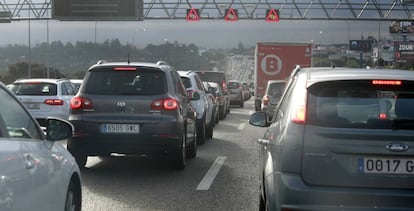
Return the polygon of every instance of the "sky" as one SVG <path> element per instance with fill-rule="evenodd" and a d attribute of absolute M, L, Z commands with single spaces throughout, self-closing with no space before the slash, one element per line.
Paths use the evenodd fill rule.
<path fill-rule="evenodd" d="M 29 21 L 14 21 L 10 23 L 0 23 L 0 46 L 5 46 L 9 44 L 19 44 L 28 45 L 29 37 L 32 46 L 47 41 L 47 31 L 49 31 L 49 42 L 60 40 L 63 42 L 92 41 L 102 42 L 109 39 L 118 39 L 124 44 L 129 43 L 141 48 L 149 44 L 161 44 L 167 41 L 188 44 L 193 43 L 200 47 L 217 49 L 236 48 L 240 42 L 246 47 L 254 46 L 255 42 L 264 41 L 295 42 L 311 42 L 318 44 L 348 43 L 348 39 L 360 40 L 362 36 L 372 36 L 376 38 L 380 35 L 381 39 L 389 36 L 389 21 L 323 21 L 283 20 L 271 23 L 260 20 L 240 20 L 236 22 L 227 22 L 223 20 L 201 20 L 197 22 L 188 22 L 184 20 L 165 20 L 121 21 L 117 22 L 109 21 L 102 21 L 98 22 L 92 21 L 81 21 L 31 20 L 29 33 Z"/>

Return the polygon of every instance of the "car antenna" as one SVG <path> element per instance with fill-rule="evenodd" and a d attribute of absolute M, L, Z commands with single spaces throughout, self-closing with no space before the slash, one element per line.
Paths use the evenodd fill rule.
<path fill-rule="evenodd" d="M 127 63 L 130 64 L 130 46 L 128 43 L 127 47 L 128 45 L 127 50 Z"/>

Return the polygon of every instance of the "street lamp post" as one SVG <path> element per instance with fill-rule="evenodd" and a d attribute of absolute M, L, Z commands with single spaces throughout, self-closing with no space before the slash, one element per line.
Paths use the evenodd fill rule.
<path fill-rule="evenodd" d="M 32 64 L 31 59 L 31 27 L 30 14 L 30 10 L 28 10 L 28 77 L 31 78 L 32 78 L 32 71 L 31 62 Z"/>

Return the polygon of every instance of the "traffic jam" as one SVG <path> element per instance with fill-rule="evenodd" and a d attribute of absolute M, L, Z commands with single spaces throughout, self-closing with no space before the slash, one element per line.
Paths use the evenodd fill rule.
<path fill-rule="evenodd" d="M 159 211 L 193 210 L 328 211 L 336 210 L 375 211 L 414 211 L 414 22 L 411 14 L 414 4 L 409 1 L 339 1 L 335 3 L 307 1 L 261 2 L 185 2 L 134 0 L 102 1 L 54 0 L 42 2 L 35 1 L 0 1 L 0 24 L 10 24 L 0 30 L 0 79 L 0 167 L 0 211 L 82 211 L 120 210 Z M 267 24 L 302 20 L 300 32 L 289 24 L 275 30 Z M 29 45 L 13 41 L 15 32 L 23 29 Z M 40 41 L 40 30 L 47 31 L 47 42 Z M 174 19 L 183 19 L 185 27 L 178 21 L 171 24 Z M 350 21 L 365 21 L 360 26 Z M 307 20 L 322 21 L 312 25 Z M 256 24 L 245 24 L 253 19 Z"/>

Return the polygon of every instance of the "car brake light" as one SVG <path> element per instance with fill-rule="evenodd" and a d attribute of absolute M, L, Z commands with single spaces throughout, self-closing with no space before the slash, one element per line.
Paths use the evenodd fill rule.
<path fill-rule="evenodd" d="M 292 118 L 292 122 L 295 123 L 300 124 L 304 124 L 306 120 L 306 110 L 305 106 L 300 106 L 302 107 L 299 107 L 294 110 L 294 114 L 293 114 L 294 116 Z"/>
<path fill-rule="evenodd" d="M 372 84 L 375 85 L 395 85 L 399 86 L 397 85 L 402 85 L 402 81 L 398 80 L 372 80 Z"/>
<path fill-rule="evenodd" d="M 387 119 L 387 114 L 383 113 L 380 113 L 379 115 L 379 119 Z"/>
<path fill-rule="evenodd" d="M 46 99 L 44 102 L 44 104 L 55 106 L 55 105 L 59 106 L 64 104 L 64 101 L 60 99 Z"/>
<path fill-rule="evenodd" d="M 270 96 L 266 95 L 264 96 L 262 101 L 263 105 L 268 105 L 269 103 L 269 97 Z"/>
<path fill-rule="evenodd" d="M 163 110 L 161 109 L 170 110 L 174 110 L 178 108 L 178 104 L 176 100 L 171 98 L 166 98 L 168 99 L 159 99 L 152 101 L 151 106 L 150 104 L 150 109 L 153 110 Z"/>
<path fill-rule="evenodd" d="M 114 70 L 117 71 L 135 71 L 138 69 L 135 67 L 114 67 Z"/>
<path fill-rule="evenodd" d="M 295 87 L 291 96 L 295 96 L 291 106 L 292 110 L 291 117 L 291 121 L 294 123 L 301 124 L 305 124 L 306 122 L 306 105 L 307 99 L 306 94 L 307 96 L 306 83 L 306 78 L 307 77 L 303 76 L 298 78 L 297 84 L 301 85 L 303 86 Z"/>
<path fill-rule="evenodd" d="M 93 109 L 93 105 L 91 100 L 82 97 L 76 96 L 77 97 L 73 97 L 70 101 L 70 108 L 74 110 L 81 109 Z"/>
<path fill-rule="evenodd" d="M 178 104 L 176 100 L 174 99 L 165 99 L 163 105 L 164 105 L 164 109 L 169 110 L 174 110 L 178 108 Z"/>

